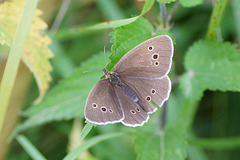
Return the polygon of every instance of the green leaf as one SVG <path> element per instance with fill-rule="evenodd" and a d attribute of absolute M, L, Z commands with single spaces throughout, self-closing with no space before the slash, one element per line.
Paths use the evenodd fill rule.
<path fill-rule="evenodd" d="M 71 36 L 73 34 L 78 34 L 79 32 L 93 30 L 107 29 L 114 28 L 126 25 L 131 23 L 135 21 L 139 18 L 141 17 L 151 9 L 154 3 L 154 0 L 146 0 L 143 7 L 141 14 L 137 16 L 130 18 L 123 19 L 100 23 L 90 26 L 82 27 L 78 28 L 74 28 L 68 31 L 63 31 L 63 32 L 59 34 L 54 37 L 56 39 L 62 39 L 62 38 L 66 39 L 66 36 Z"/>
<path fill-rule="evenodd" d="M 153 28 L 149 21 L 143 18 L 139 18 L 137 21 L 128 25 L 116 28 L 115 29 L 111 34 L 112 37 L 111 42 L 113 43 L 112 48 L 112 53 L 109 58 L 110 59 L 112 63 L 116 64 L 123 55 L 125 54 L 137 45 L 148 39 L 152 37 L 153 29 Z"/>
<path fill-rule="evenodd" d="M 199 5 L 203 3 L 203 0 L 180 0 L 181 5 L 185 7 L 193 7 Z"/>
<path fill-rule="evenodd" d="M 239 148 L 240 146 L 240 137 L 234 137 L 232 138 L 217 138 L 213 139 L 209 138 L 198 138 L 190 139 L 188 140 L 191 145 L 195 145 L 206 149 L 221 150 L 232 149 Z"/>
<path fill-rule="evenodd" d="M 41 103 L 33 106 L 27 110 L 22 113 L 25 116 L 30 117 L 26 121 L 20 124 L 17 128 L 17 132 L 35 126 L 47 123 L 47 122 L 54 121 L 71 119 L 75 117 L 79 117 L 84 118 L 83 113 L 86 99 L 91 89 L 100 78 L 102 74 L 102 70 L 104 67 L 104 55 L 102 52 L 99 54 L 94 56 L 90 59 L 84 63 L 68 78 L 64 80 L 47 94 Z M 85 71 L 95 71 L 93 72 L 82 73 Z"/>
<path fill-rule="evenodd" d="M 160 31 L 154 32 L 154 30 L 150 22 L 147 20 L 143 18 L 139 18 L 138 20 L 130 24 L 116 28 L 115 29 L 111 34 L 112 37 L 111 42 L 113 43 L 112 48 L 112 53 L 109 57 L 109 58 L 111 62 L 107 65 L 107 70 L 111 70 L 114 65 L 120 60 L 120 58 L 133 48 L 144 41 L 151 38 L 155 36 L 166 34 L 171 36 L 172 37 L 173 37 L 169 32 L 165 31 Z"/>
<path fill-rule="evenodd" d="M 240 59 L 240 50 L 237 49 L 236 45 L 233 45 L 227 42 L 219 42 L 213 41 L 213 42 L 205 40 L 206 41 L 200 41 L 194 44 L 188 51 L 185 57 L 184 67 L 187 71 L 181 79 L 181 85 L 184 95 L 189 98 L 193 100 L 199 100 L 202 96 L 203 92 L 207 89 L 215 91 L 215 90 L 228 91 L 240 91 Z"/>
<path fill-rule="evenodd" d="M 240 11 L 239 13 L 240 9 L 240 1 L 238 0 L 232 0 L 231 6 L 232 5 L 234 19 L 237 32 L 238 38 L 238 44 L 240 40 Z"/>
<path fill-rule="evenodd" d="M 177 119 L 168 123 L 165 129 L 165 135 L 164 139 L 165 149 L 164 159 L 167 160 L 182 160 L 186 159 L 187 154 L 186 150 L 187 144 L 186 137 L 187 129 L 185 124 L 184 126 L 184 121 L 178 118 Z"/>
<path fill-rule="evenodd" d="M 154 3 L 154 0 L 146 0 L 143 7 L 141 14 L 138 16 L 130 18 L 119 20 L 118 20 L 107 22 L 100 23 L 95 25 L 82 28 L 79 28 L 78 31 L 91 30 L 103 29 L 114 28 L 129 24 L 133 22 L 142 16 L 150 10 Z"/>
<path fill-rule="evenodd" d="M 91 123 L 87 122 L 87 123 L 82 130 L 80 137 L 80 139 L 84 139 L 91 130 L 95 125 Z"/>
<path fill-rule="evenodd" d="M 188 140 L 189 146 L 187 148 L 188 153 L 188 157 L 189 159 L 200 160 L 208 160 L 208 158 L 207 154 L 204 149 L 204 148 L 194 145 L 193 146 L 189 140 L 189 138 L 191 139 L 195 139 L 196 137 L 195 133 L 194 132 L 196 131 L 190 131 L 190 133 L 188 135 Z"/>
<path fill-rule="evenodd" d="M 159 125 L 150 121 L 143 126 L 139 128 L 137 128 L 137 130 L 135 134 L 135 147 L 137 154 L 137 159 L 140 160 L 145 160 L 149 159 L 154 160 L 159 160 L 162 154 L 161 150 L 163 149 L 161 144 L 165 145 L 164 144 L 164 141 L 160 140 L 161 134 L 162 134 L 160 130 Z"/>
<path fill-rule="evenodd" d="M 67 155 L 64 159 L 65 160 L 75 160 L 78 156 L 79 155 L 84 151 L 91 147 L 92 146 L 102 141 L 117 137 L 125 135 L 125 133 L 111 133 L 113 134 L 108 134 L 97 136 L 86 141 L 81 145 Z"/>
<path fill-rule="evenodd" d="M 164 131 L 159 128 L 159 124 L 154 123 L 150 121 L 142 127 L 137 130 L 135 137 L 135 145 L 139 160 L 147 160 L 145 159 L 157 160 L 161 159 L 168 160 L 184 160 L 186 156 L 186 151 L 185 149 L 187 145 L 186 141 L 184 136 L 186 131 L 182 125 L 181 121 L 176 121 L 169 123 L 166 127 L 165 131 Z M 181 125 L 182 129 L 179 129 L 179 125 Z"/>
<path fill-rule="evenodd" d="M 17 141 L 24 149 L 29 155 L 32 159 L 42 160 L 46 160 L 46 159 L 33 145 L 26 137 L 22 135 L 18 135 L 16 138 Z"/>
<path fill-rule="evenodd" d="M 163 3 L 167 3 L 176 2 L 178 0 L 157 0 L 158 2 Z"/>

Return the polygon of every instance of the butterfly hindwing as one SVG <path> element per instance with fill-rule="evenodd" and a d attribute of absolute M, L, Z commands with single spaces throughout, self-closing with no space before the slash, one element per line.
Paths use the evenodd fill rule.
<path fill-rule="evenodd" d="M 149 116 L 142 108 L 132 101 L 122 93 L 120 89 L 116 88 L 115 89 L 116 93 L 119 100 L 121 106 L 123 110 L 124 118 L 121 122 L 125 125 L 128 126 L 132 127 L 141 126 L 146 122 L 148 121 L 149 117 Z"/>
<path fill-rule="evenodd" d="M 165 77 L 157 79 L 153 79 L 135 78 L 131 78 L 123 77 L 121 78 L 122 82 L 130 87 L 137 95 L 139 99 L 139 103 L 140 103 L 144 111 L 148 112 L 146 113 L 151 113 L 155 111 L 156 111 L 157 108 L 151 103 L 151 99 L 153 101 L 160 106 L 168 99 L 170 93 L 171 87 L 171 83 L 169 78 L 167 77 L 169 76 L 165 76 Z"/>
<path fill-rule="evenodd" d="M 173 46 L 171 38 L 165 35 L 161 36 L 158 36 L 150 39 L 140 44 L 131 50 L 121 58 L 114 68 L 114 71 L 118 73 L 122 76 L 141 77 L 149 78 L 149 77 L 153 78 L 157 78 L 165 76 L 168 72 L 169 72 L 172 60 L 173 52 Z"/>
<path fill-rule="evenodd" d="M 119 103 L 119 101 L 116 95 L 112 85 L 107 79 L 102 79 L 94 86 L 89 95 L 85 106 L 85 118 L 89 121 L 96 124 L 103 124 L 116 123 L 122 121 L 123 117 L 123 114 L 122 109 Z"/>

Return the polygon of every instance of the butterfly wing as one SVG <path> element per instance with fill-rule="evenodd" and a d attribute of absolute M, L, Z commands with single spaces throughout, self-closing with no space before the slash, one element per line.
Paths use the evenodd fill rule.
<path fill-rule="evenodd" d="M 158 36 L 148 40 L 140 44 L 134 48 L 122 57 L 116 65 L 114 69 L 119 75 L 123 76 L 134 77 L 159 78 L 164 76 L 169 72 L 172 60 L 173 52 L 173 46 L 171 38 L 165 35 L 161 36 Z"/>
<path fill-rule="evenodd" d="M 139 106 L 124 95 L 119 88 L 115 87 L 116 94 L 119 100 L 121 108 L 123 109 L 124 119 L 121 121 L 124 125 L 132 127 L 141 126 L 146 122 L 148 121 L 149 117 L 149 115 Z"/>
<path fill-rule="evenodd" d="M 129 86 L 135 92 L 139 99 L 139 104 L 141 105 L 142 109 L 148 113 L 152 113 L 152 112 L 156 111 L 157 108 L 151 103 L 151 99 L 153 101 L 160 106 L 168 99 L 170 93 L 171 87 L 171 81 L 170 81 L 168 76 L 165 76 L 160 79 L 154 79 L 134 78 L 129 78 L 123 77 L 121 78 L 122 82 Z"/>
<path fill-rule="evenodd" d="M 89 121 L 95 124 L 104 124 L 115 123 L 119 122 L 123 120 L 123 114 L 122 109 L 120 105 L 113 87 L 111 83 L 106 79 L 102 79 L 95 85 L 89 94 L 85 107 L 85 118 Z"/>

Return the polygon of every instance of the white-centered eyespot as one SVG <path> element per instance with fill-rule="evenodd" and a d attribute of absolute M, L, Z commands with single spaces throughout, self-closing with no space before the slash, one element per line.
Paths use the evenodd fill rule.
<path fill-rule="evenodd" d="M 154 47 L 152 46 L 148 46 L 148 49 L 149 51 L 153 51 Z"/>
<path fill-rule="evenodd" d="M 155 64 L 153 65 L 158 66 L 159 64 L 159 62 L 157 61 L 153 63 Z"/>
<path fill-rule="evenodd" d="M 101 107 L 101 112 L 106 113 L 107 112 L 107 108 L 104 106 Z"/>
<path fill-rule="evenodd" d="M 154 96 L 156 94 L 156 90 L 154 89 L 152 89 L 151 92 Z"/>
<path fill-rule="evenodd" d="M 136 111 L 132 110 L 130 110 L 131 115 L 132 114 L 136 114 Z"/>
<path fill-rule="evenodd" d="M 159 54 L 158 53 L 154 53 L 152 56 L 153 61 L 154 60 L 158 60 L 159 58 Z"/>
<path fill-rule="evenodd" d="M 151 97 L 149 96 L 147 96 L 146 99 L 149 103 L 151 101 Z"/>
<path fill-rule="evenodd" d="M 96 103 L 92 103 L 92 107 L 95 108 L 97 108 L 97 104 Z"/>

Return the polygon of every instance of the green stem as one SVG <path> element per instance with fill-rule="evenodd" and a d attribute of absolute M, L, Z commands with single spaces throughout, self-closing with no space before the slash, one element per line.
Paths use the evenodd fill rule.
<path fill-rule="evenodd" d="M 216 39 L 217 31 L 220 25 L 220 21 L 221 23 L 223 13 L 226 7 L 227 1 L 229 0 L 219 0 L 218 2 L 217 0 L 213 10 L 210 21 L 208 28 L 207 37 L 207 39 L 213 40 Z"/>
<path fill-rule="evenodd" d="M 13 42 L 6 65 L 0 87 L 0 104 L 1 102 L 0 111 L 0 134 L 2 129 L 6 112 L 14 83 L 21 58 L 22 53 L 24 46 L 25 41 L 27 37 L 30 27 L 31 23 L 37 4 L 38 0 L 26 0 L 19 24 L 18 24 L 15 36 Z"/>
<path fill-rule="evenodd" d="M 42 160 L 46 160 L 46 159 L 37 149 L 26 137 L 22 135 L 18 135 L 16 138 L 17 141 L 24 149 L 32 159 Z"/>
<path fill-rule="evenodd" d="M 119 133 L 113 133 L 107 134 L 96 136 L 92 138 L 87 140 L 81 145 L 76 148 L 63 158 L 65 159 L 63 160 L 72 160 L 76 159 L 78 155 L 79 155 L 83 152 L 89 148 L 102 141 L 107 140 L 113 138 L 122 136 L 126 134 L 125 132 L 121 132 Z"/>
<path fill-rule="evenodd" d="M 234 16 L 236 28 L 238 37 L 238 42 L 240 45 L 240 1 L 238 0 L 232 0 L 233 15 Z"/>
<path fill-rule="evenodd" d="M 188 140 L 189 144 L 199 146 L 206 149 L 208 149 L 223 150 L 228 149 L 239 148 L 240 146 L 240 137 L 237 137 L 233 138 L 225 138 L 209 139 L 211 138 L 207 139 L 208 138 L 204 139 L 202 138 L 194 139 L 190 139 Z"/>

